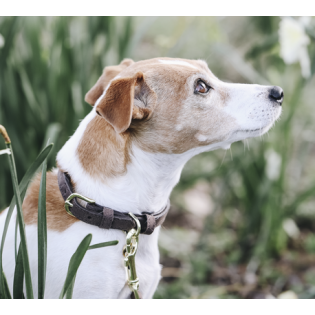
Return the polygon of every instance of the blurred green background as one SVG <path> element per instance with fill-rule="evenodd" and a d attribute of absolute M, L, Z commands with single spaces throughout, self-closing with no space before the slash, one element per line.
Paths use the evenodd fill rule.
<path fill-rule="evenodd" d="M 315 18 L 310 19 L 266 17 L 27 17 L 0 17 L 0 123 L 6 127 L 11 138 L 20 179 L 48 139 L 56 144 L 48 162 L 49 167 L 54 167 L 56 153 L 73 133 L 80 121 L 91 109 L 84 101 L 84 95 L 97 80 L 105 66 L 117 64 L 125 57 L 139 60 L 163 56 L 205 60 L 214 74 L 224 81 L 233 82 L 278 85 L 283 88 L 285 96 L 282 116 L 273 129 L 265 136 L 233 144 L 230 151 L 219 150 L 194 157 L 184 168 L 180 182 L 171 195 L 172 208 L 161 232 L 160 239 L 161 262 L 163 266 L 162 277 L 155 298 L 258 298 L 291 297 L 308 298 L 315 297 L 315 163 L 313 156 L 315 149 L 314 112 L 315 86 Z M 9 170 L 6 159 L 0 159 L 0 210 L 7 206 L 13 195 Z M 0 150 L 5 147 L 0 141 Z"/>

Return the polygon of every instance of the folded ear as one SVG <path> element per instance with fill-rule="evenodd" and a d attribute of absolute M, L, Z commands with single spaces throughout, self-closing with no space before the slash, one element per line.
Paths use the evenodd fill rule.
<path fill-rule="evenodd" d="M 142 119 L 146 118 L 150 115 L 151 111 L 150 109 L 134 105 L 135 91 L 136 85 L 138 91 L 141 96 L 151 100 L 156 97 L 154 92 L 146 85 L 143 73 L 138 71 L 134 76 L 130 77 L 119 78 L 112 81 L 105 94 L 96 107 L 96 112 L 112 125 L 117 133 L 121 133 L 127 130 L 131 123 L 132 119 Z"/>
<path fill-rule="evenodd" d="M 126 68 L 134 63 L 135 62 L 131 59 L 124 59 L 119 65 L 113 66 L 109 66 L 104 68 L 103 73 L 96 83 L 89 91 L 85 96 L 85 101 L 91 105 L 93 106 L 96 102 L 98 98 L 102 95 L 105 89 L 111 80 L 114 78 L 121 72 Z"/>

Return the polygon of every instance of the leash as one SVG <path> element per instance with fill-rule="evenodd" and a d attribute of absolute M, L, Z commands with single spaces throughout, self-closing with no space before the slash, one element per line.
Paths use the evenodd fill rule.
<path fill-rule="evenodd" d="M 126 240 L 126 244 L 123 250 L 124 262 L 126 268 L 127 278 L 128 278 L 127 282 L 129 287 L 133 294 L 132 298 L 140 299 L 139 292 L 138 293 L 139 285 L 139 280 L 136 273 L 135 256 L 137 251 L 139 238 L 139 234 L 141 229 L 141 226 L 139 220 L 132 213 L 128 213 L 135 221 L 137 225 L 137 229 L 131 229 L 127 234 Z"/>
<path fill-rule="evenodd" d="M 68 214 L 86 223 L 105 229 L 117 229 L 127 233 L 126 240 L 126 244 L 123 250 L 124 264 L 126 269 L 127 279 L 127 284 L 132 292 L 131 297 L 139 300 L 140 296 L 138 291 L 139 287 L 139 280 L 136 271 L 135 256 L 137 251 L 139 239 L 139 234 L 144 234 L 149 235 L 153 233 L 156 227 L 162 225 L 170 208 L 170 204 L 169 199 L 167 204 L 162 210 L 155 214 L 151 214 L 148 212 L 144 212 L 140 215 L 136 215 L 130 212 L 129 213 L 121 212 L 112 209 L 98 204 L 93 200 L 75 192 L 74 193 L 70 175 L 59 170 L 58 171 L 58 181 L 59 189 L 63 198 L 65 201 L 65 209 Z"/>

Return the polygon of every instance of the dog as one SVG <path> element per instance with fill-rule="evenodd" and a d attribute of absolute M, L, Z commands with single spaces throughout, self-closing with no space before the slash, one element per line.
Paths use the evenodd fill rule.
<path fill-rule="evenodd" d="M 65 199 L 58 184 L 58 173 L 67 174 L 75 192 L 92 199 L 98 204 L 121 213 L 131 212 L 136 215 L 147 214 L 147 220 L 166 207 L 172 190 L 179 180 L 182 169 L 188 160 L 199 153 L 221 148 L 228 149 L 233 142 L 265 134 L 280 116 L 282 110 L 283 92 L 280 87 L 245 84 L 222 83 L 209 69 L 205 61 L 165 58 L 157 58 L 136 62 L 126 58 L 119 65 L 106 67 L 97 82 L 86 95 L 85 100 L 94 107 L 81 122 L 74 134 L 57 154 L 57 168 L 47 173 L 47 212 L 48 246 L 46 289 L 44 298 L 58 298 L 65 279 L 70 258 L 83 238 L 89 233 L 93 234 L 92 244 L 115 240 L 119 241 L 118 245 L 88 251 L 77 273 L 73 294 L 73 298 L 130 298 L 130 291 L 126 283 L 126 273 L 122 254 L 127 235 L 122 230 L 111 228 L 99 228 L 68 214 L 65 209 Z M 143 298 L 152 298 L 161 277 L 161 267 L 159 261 L 158 238 L 160 227 L 154 225 L 149 234 L 140 234 L 138 250 L 136 256 L 136 269 L 140 283 L 139 292 Z M 40 174 L 31 183 L 23 203 L 23 209 L 33 283 L 34 295 L 37 296 L 37 215 Z M 3 266 L 11 292 L 13 287 L 14 267 L 14 215 L 10 224 L 4 250 Z M 2 231 L 7 210 L 0 215 L 0 231 Z"/>

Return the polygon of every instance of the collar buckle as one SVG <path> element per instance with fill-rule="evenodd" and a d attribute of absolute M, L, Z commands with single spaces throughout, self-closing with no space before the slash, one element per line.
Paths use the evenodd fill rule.
<path fill-rule="evenodd" d="M 95 202 L 95 201 L 77 193 L 72 193 L 65 201 L 65 209 L 68 214 L 74 217 L 75 217 L 70 210 L 69 207 L 73 207 L 73 205 L 70 201 L 74 198 L 79 198 L 89 203 L 94 204 Z"/>

